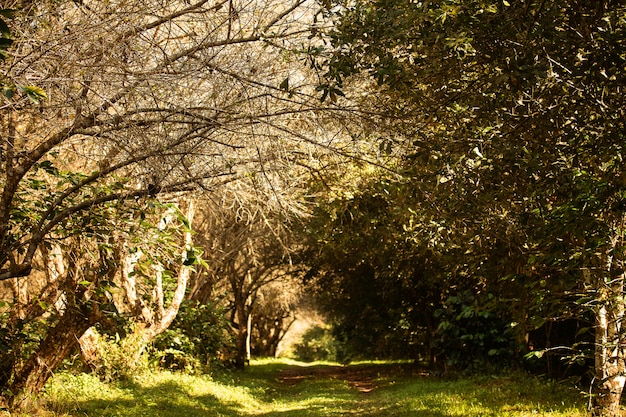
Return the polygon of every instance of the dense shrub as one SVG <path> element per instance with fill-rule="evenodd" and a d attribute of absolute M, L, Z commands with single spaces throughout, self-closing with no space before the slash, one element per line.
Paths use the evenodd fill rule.
<path fill-rule="evenodd" d="M 185 302 L 181 307 L 177 317 L 168 330 L 157 337 L 153 343 L 152 358 L 159 366 L 167 369 L 192 371 L 205 368 L 218 362 L 222 352 L 232 349 L 233 341 L 226 330 L 227 324 L 222 309 L 213 304 L 198 304 L 194 302 Z"/>
<path fill-rule="evenodd" d="M 135 376 L 142 374 L 148 370 L 148 359 L 145 353 L 145 348 L 146 344 L 142 336 L 141 332 L 130 332 L 124 337 L 120 338 L 119 335 L 112 336 L 102 335 L 99 343 L 100 349 L 101 366 L 95 369 L 99 377 L 105 381 L 126 380 L 130 380 Z"/>
<path fill-rule="evenodd" d="M 333 361 L 337 360 L 338 344 L 333 335 L 331 329 L 327 327 L 315 326 L 310 329 L 304 334 L 301 342 L 295 345 L 294 350 L 294 355 L 296 359 L 307 362 L 311 362 L 321 360 Z"/>
<path fill-rule="evenodd" d="M 444 361 L 445 366 L 460 369 L 476 369 L 485 365 L 510 364 L 515 360 L 517 348 L 509 320 L 504 319 L 494 308 L 489 308 L 495 304 L 487 302 L 494 297 L 488 294 L 487 300 L 479 300 L 478 296 L 469 291 L 464 291 L 460 293 L 448 296 L 441 309 L 436 311 L 435 315 L 439 322 L 434 343 L 439 359 Z"/>

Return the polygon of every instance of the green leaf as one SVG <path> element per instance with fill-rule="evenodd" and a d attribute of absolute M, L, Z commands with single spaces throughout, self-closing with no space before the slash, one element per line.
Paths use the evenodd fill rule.
<path fill-rule="evenodd" d="M 7 49 L 13 44 L 13 40 L 8 38 L 0 38 L 0 49 Z"/>
<path fill-rule="evenodd" d="M 188 248 L 186 254 L 186 258 L 183 262 L 184 267 L 185 266 L 191 266 L 198 262 L 197 261 L 195 252 L 192 248 Z"/>
<path fill-rule="evenodd" d="M 45 160 L 43 161 L 37 165 L 37 167 L 43 170 L 47 173 L 55 176 L 59 174 L 58 170 L 53 164 L 50 160 Z"/>
<path fill-rule="evenodd" d="M 15 89 L 10 87 L 3 87 L 1 90 L 4 97 L 10 100 L 15 94 Z"/>
<path fill-rule="evenodd" d="M 191 225 L 189 221 L 185 215 L 176 207 L 173 207 L 177 218 L 184 226 L 187 230 L 191 230 Z"/>
<path fill-rule="evenodd" d="M 13 17 L 14 14 L 16 10 L 14 9 L 0 9 L 0 15 L 8 18 Z"/>
<path fill-rule="evenodd" d="M 285 91 L 289 91 L 289 77 L 286 77 L 281 83 L 279 87 L 280 89 Z"/>
<path fill-rule="evenodd" d="M 4 20 L 0 19 L 0 34 L 4 35 L 6 37 L 10 36 L 10 30 L 8 26 Z"/>
<path fill-rule="evenodd" d="M 18 86 L 19 89 L 26 94 L 31 101 L 36 104 L 39 104 L 42 99 L 46 99 L 48 98 L 44 90 L 39 87 L 35 86 Z"/>
<path fill-rule="evenodd" d="M 537 358 L 542 358 L 545 352 L 544 350 L 539 350 L 537 351 L 532 351 L 528 353 L 524 356 L 526 359 Z"/>

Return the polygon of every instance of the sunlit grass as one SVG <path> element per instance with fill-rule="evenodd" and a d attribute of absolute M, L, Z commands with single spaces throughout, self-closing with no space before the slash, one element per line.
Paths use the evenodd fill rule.
<path fill-rule="evenodd" d="M 367 367 L 374 377 L 375 389 L 370 393 L 359 392 L 339 374 L 310 376 L 289 384 L 279 380 L 279 372 L 288 369 L 299 369 L 307 372 L 339 369 L 337 363 L 307 364 L 284 360 L 257 360 L 245 372 L 224 372 L 214 376 L 196 376 L 160 371 L 138 377 L 131 381 L 107 384 L 90 375 L 61 374 L 54 377 L 47 386 L 39 415 L 47 417 L 110 417 L 117 416 L 132 417 L 147 416 L 162 417 L 251 416 L 272 417 L 381 416 L 468 417 L 489 416 L 520 417 L 530 416 L 575 417 L 585 415 L 583 399 L 574 391 L 557 384 L 520 374 L 492 377 L 474 377 L 450 380 L 415 374 L 397 373 L 397 364 L 367 362 L 349 366 L 351 370 Z"/>
<path fill-rule="evenodd" d="M 407 416 L 441 417 L 446 416 L 470 417 L 477 416 L 519 417 L 530 416 L 573 417 L 586 415 L 582 398 L 575 390 L 556 383 L 527 376 L 520 373 L 512 376 L 482 377 L 474 377 L 455 380 L 441 380 L 426 378 L 391 380 L 381 380 L 379 388 L 375 394 L 373 401 L 390 405 L 391 415 L 400 417 Z M 377 399 L 384 398 L 383 402 Z"/>

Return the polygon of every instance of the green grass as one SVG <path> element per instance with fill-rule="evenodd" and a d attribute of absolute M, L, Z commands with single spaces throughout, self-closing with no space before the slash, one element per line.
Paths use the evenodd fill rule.
<path fill-rule="evenodd" d="M 435 380 L 427 378 L 408 380 L 386 380 L 384 386 L 377 391 L 375 402 L 383 403 L 389 408 L 389 412 L 380 414 L 372 413 L 371 416 L 380 415 L 437 417 L 450 416 L 496 416 L 501 417 L 544 416 L 586 416 L 583 402 L 578 393 L 557 384 L 518 374 L 514 376 L 504 377 L 475 377 L 457 380 Z"/>
<path fill-rule="evenodd" d="M 333 369 L 330 364 L 316 364 L 312 366 L 281 360 L 256 361 L 244 372 L 223 373 L 213 377 L 188 375 L 160 371 L 125 382 L 106 384 L 89 375 L 60 374 L 54 377 L 47 386 L 39 415 L 47 417 L 89 416 L 160 417 L 255 416 L 268 417 L 385 416 L 412 417 L 535 416 L 572 417 L 585 415 L 583 399 L 575 392 L 561 385 L 518 374 L 494 377 L 475 377 L 452 380 L 398 373 L 398 364 L 371 363 L 354 365 L 349 370 L 367 369 L 374 377 L 375 389 L 370 393 L 359 392 L 341 376 L 324 373 Z M 277 379 L 279 372 L 286 369 L 301 369 L 307 376 L 296 383 L 288 384 Z"/>

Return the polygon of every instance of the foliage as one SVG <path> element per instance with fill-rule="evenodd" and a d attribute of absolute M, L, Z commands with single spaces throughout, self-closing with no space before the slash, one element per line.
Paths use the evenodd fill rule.
<path fill-rule="evenodd" d="M 294 345 L 293 350 L 293 355 L 296 359 L 304 362 L 325 361 L 337 361 L 337 352 L 338 348 L 337 343 L 333 336 L 331 327 L 316 326 L 306 331 L 300 342 Z"/>
<path fill-rule="evenodd" d="M 132 332 L 132 325 L 127 334 L 120 336 L 118 333 L 113 336 L 104 335 L 100 335 L 98 339 L 99 361 L 95 369 L 95 374 L 105 382 L 125 380 L 129 381 L 141 376 L 143 373 L 148 372 L 148 359 L 146 353 L 141 353 L 144 348 L 144 342 L 141 337 L 140 333 Z"/>
<path fill-rule="evenodd" d="M 494 230 L 496 239 L 509 238 L 534 265 L 557 266 L 562 270 L 593 262 L 594 250 L 608 245 L 607 239 L 617 231 L 613 222 L 622 218 L 623 127 L 624 31 L 623 6 L 602 2 L 594 3 L 524 2 L 409 2 L 383 0 L 360 2 L 341 1 L 328 12 L 338 20 L 337 29 L 329 33 L 333 47 L 327 66 L 330 75 L 339 80 L 356 72 L 367 73 L 389 88 L 383 93 L 403 100 L 396 114 L 419 109 L 407 124 L 420 131 L 406 137 L 410 174 L 415 185 L 443 196 L 432 201 L 442 220 L 458 234 L 462 225 L 474 234 L 499 220 L 510 223 L 510 236 L 502 236 L 507 230 Z M 474 237 L 463 232 L 452 244 Z M 516 228 L 525 240 L 517 242 Z M 471 225 L 470 215 L 480 227 Z"/>
<path fill-rule="evenodd" d="M 480 295 L 476 296 L 471 291 L 465 291 L 458 294 L 449 296 L 444 302 L 441 308 L 434 312 L 434 316 L 439 320 L 434 346 L 438 353 L 438 359 L 445 361 L 447 366 L 458 369 L 483 370 L 511 366 L 519 356 L 518 348 L 512 335 L 511 318 L 504 317 L 495 310 L 496 305 L 493 294 L 487 294 L 487 301 L 479 300 Z"/>
<path fill-rule="evenodd" d="M 405 229 L 410 217 L 413 200 L 420 198 L 404 184 L 373 176 L 343 189 L 340 194 L 327 200 L 318 197 L 316 210 L 303 231 L 306 237 L 307 250 L 302 257 L 309 265 L 308 285 L 318 293 L 322 308 L 330 313 L 334 323 L 334 333 L 342 345 L 342 359 L 371 358 L 416 358 L 429 356 L 429 341 L 434 331 L 432 314 L 440 302 L 440 284 L 436 258 L 427 257 L 422 248 L 412 242 Z"/>
<path fill-rule="evenodd" d="M 613 415 L 619 402 L 619 375 L 623 374 L 624 356 L 616 347 L 622 338 L 619 327 L 624 311 L 624 180 L 624 103 L 626 10 L 621 2 L 481 1 L 411 2 L 391 0 L 327 1 L 327 14 L 336 24 L 325 34 L 330 46 L 318 55 L 318 67 L 326 69 L 324 85 L 348 89 L 347 79 L 361 73 L 376 80 L 388 105 L 384 108 L 398 132 L 387 140 L 402 158 L 405 178 L 423 196 L 411 208 L 416 215 L 403 223 L 418 246 L 427 250 L 446 267 L 445 284 L 461 293 L 467 289 L 492 294 L 514 312 L 518 340 L 539 323 L 582 316 L 586 310 L 596 315 L 596 334 L 596 387 L 601 393 L 593 401 L 613 397 L 611 406 L 594 403 L 595 412 Z M 604 313 L 615 318 L 603 322 Z"/>
<path fill-rule="evenodd" d="M 13 10 L 4 8 L 0 8 L 0 61 L 6 59 L 7 51 L 9 49 L 13 42 L 11 39 L 11 32 L 9 27 L 4 18 L 11 17 Z"/>
<path fill-rule="evenodd" d="M 10 303 L 3 303 L 5 311 L 0 314 L 0 381 L 4 384 L 13 379 L 14 365 L 23 363 L 30 356 L 45 337 L 47 328 L 57 317 L 52 317 L 49 322 L 41 320 L 30 322 L 23 320 L 18 320 L 12 324 L 10 315 L 11 307 Z"/>
<path fill-rule="evenodd" d="M 22 293 L 14 293 L 15 305 L 6 314 L 3 331 L 8 349 L 2 353 L 3 385 L 8 392 L 28 380 L 29 367 L 41 363 L 43 375 L 50 375 L 50 370 L 59 365 L 77 342 L 82 343 L 84 332 L 91 326 L 97 325 L 103 334 L 98 338 L 93 355 L 88 358 L 88 363 L 102 379 L 108 380 L 128 378 L 146 369 L 147 363 L 142 353 L 146 344 L 143 334 L 128 329 L 124 334 L 120 328 L 134 322 L 137 329 L 145 327 L 131 311 L 137 301 L 126 303 L 124 296 L 137 295 L 148 304 L 154 295 L 154 278 L 145 272 L 161 262 L 171 269 L 182 263 L 179 237 L 188 231 L 188 225 L 179 210 L 173 210 L 172 204 L 163 204 L 156 201 L 141 200 L 144 210 L 138 210 L 139 202 L 133 200 L 124 204 L 104 205 L 68 218 L 63 225 L 66 236 L 59 232 L 47 244 L 42 251 L 42 265 L 45 272 L 18 283 L 28 290 L 29 299 L 24 299 Z M 133 288 L 128 286 L 128 275 L 121 272 L 125 268 L 124 249 L 133 247 L 149 252 L 150 256 L 140 261 L 144 270 L 132 275 Z M 152 225 L 163 213 L 177 213 L 180 221 L 171 221 L 166 225 Z M 169 276 L 164 272 L 162 289 L 169 300 L 174 287 Z M 31 334 L 36 325 L 39 334 Z M 36 196 L 28 196 L 32 201 L 36 201 Z"/>
<path fill-rule="evenodd" d="M 204 371 L 215 367 L 224 351 L 233 349 L 233 342 L 227 331 L 228 326 L 222 309 L 214 304 L 199 304 L 193 301 L 186 301 L 182 305 L 176 318 L 168 330 L 157 336 L 152 345 L 151 355 L 160 367 L 171 370 Z"/>

